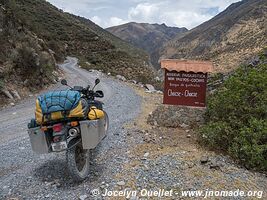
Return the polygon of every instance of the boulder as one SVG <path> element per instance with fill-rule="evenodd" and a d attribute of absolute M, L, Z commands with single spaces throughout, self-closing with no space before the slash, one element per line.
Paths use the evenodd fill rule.
<path fill-rule="evenodd" d="M 122 81 L 126 81 L 127 80 L 124 76 L 118 75 L 116 75 L 116 78 Z"/>
<path fill-rule="evenodd" d="M 199 109 L 187 107 L 174 106 L 170 105 L 159 105 L 153 112 L 149 114 L 147 121 L 147 122 L 153 126 L 154 126 L 155 122 L 156 121 L 158 125 L 163 127 L 182 128 L 186 130 L 188 130 L 192 127 L 194 127 L 200 125 L 204 123 L 204 117 L 205 109 Z"/>
<path fill-rule="evenodd" d="M 145 88 L 150 92 L 156 92 L 156 91 L 153 85 L 149 84 L 145 84 Z"/>
<path fill-rule="evenodd" d="M 12 100 L 14 99 L 14 98 L 10 92 L 7 90 L 3 89 L 1 90 L 4 95 L 5 93 L 5 96 Z"/>
<path fill-rule="evenodd" d="M 12 90 L 11 92 L 15 98 L 16 98 L 20 100 L 21 98 L 19 94 L 16 90 Z"/>

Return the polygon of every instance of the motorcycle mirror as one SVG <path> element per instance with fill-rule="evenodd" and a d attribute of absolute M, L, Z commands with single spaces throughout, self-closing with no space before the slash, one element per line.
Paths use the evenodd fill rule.
<path fill-rule="evenodd" d="M 62 85 L 64 85 L 68 86 L 67 81 L 66 79 L 62 79 L 61 82 Z"/>
<path fill-rule="evenodd" d="M 99 84 L 100 83 L 100 79 L 97 78 L 95 81 L 95 85 Z"/>
<path fill-rule="evenodd" d="M 102 98 L 104 97 L 104 95 L 103 91 L 102 91 L 99 90 L 95 92 L 95 97 Z"/>

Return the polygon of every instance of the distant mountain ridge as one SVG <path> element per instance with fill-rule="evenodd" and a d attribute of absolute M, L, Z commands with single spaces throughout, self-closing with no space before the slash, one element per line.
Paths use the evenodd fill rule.
<path fill-rule="evenodd" d="M 164 24 L 159 25 L 159 24 L 138 23 L 134 22 L 130 22 L 125 24 L 113 27 L 112 27 L 105 29 L 107 30 L 118 37 L 132 44 L 133 45 L 142 49 L 149 53 L 150 57 L 151 57 L 151 61 L 154 66 L 158 66 L 158 51 L 162 46 L 165 43 L 169 41 L 178 35 L 182 34 L 188 31 L 186 28 L 170 27 L 169 27 Z"/>
<path fill-rule="evenodd" d="M 239 2 L 238 2 L 231 5 L 225 10 L 210 20 L 189 31 L 182 36 L 178 36 L 166 44 L 161 50 L 160 54 L 162 58 L 195 59 L 214 60 L 216 71 L 230 71 L 240 64 L 259 52 L 262 48 L 267 46 L 267 42 L 266 38 L 267 32 L 267 0 L 244 0 Z"/>

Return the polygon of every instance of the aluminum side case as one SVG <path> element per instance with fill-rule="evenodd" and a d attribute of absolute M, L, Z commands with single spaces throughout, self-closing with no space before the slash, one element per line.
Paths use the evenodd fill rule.
<path fill-rule="evenodd" d="M 30 138 L 31 146 L 33 151 L 39 154 L 42 154 L 49 153 L 49 148 L 45 133 L 39 128 L 41 127 L 35 127 L 37 128 L 32 128 L 28 129 L 28 133 Z"/>
<path fill-rule="evenodd" d="M 96 120 L 90 120 L 80 121 L 80 125 L 81 131 L 82 141 L 83 149 L 92 149 L 96 147 L 106 135 L 107 131 L 107 124 L 108 122 L 106 118 L 104 116 L 104 118 Z"/>

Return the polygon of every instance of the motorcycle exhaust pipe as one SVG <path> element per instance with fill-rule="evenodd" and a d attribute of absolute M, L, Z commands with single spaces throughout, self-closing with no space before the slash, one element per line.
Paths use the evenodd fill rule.
<path fill-rule="evenodd" d="M 69 136 L 74 138 L 77 137 L 80 131 L 79 130 L 77 127 L 72 127 L 74 128 L 69 129 L 68 134 L 69 132 Z"/>

